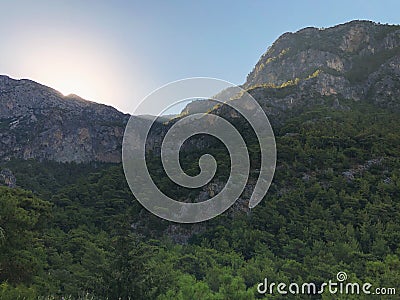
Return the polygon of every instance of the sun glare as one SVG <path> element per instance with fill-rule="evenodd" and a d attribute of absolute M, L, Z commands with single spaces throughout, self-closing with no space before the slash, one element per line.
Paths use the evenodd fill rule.
<path fill-rule="evenodd" d="M 69 28 L 62 32 L 58 28 L 44 27 L 32 29 L 32 28 L 17 28 L 6 42 L 2 44 L 2 52 L 5 57 L 13 57 L 0 61 L 0 67 L 6 75 L 16 79 L 30 79 L 55 89 L 64 95 L 75 94 L 84 99 L 113 106 L 124 112 L 132 112 L 136 106 L 145 95 L 139 93 L 149 86 L 148 75 L 140 60 L 133 60 L 131 50 L 128 54 L 126 49 L 120 46 L 120 41 L 106 38 L 101 34 L 94 32 L 83 32 Z M 135 88 L 135 85 L 140 85 L 140 89 Z"/>
<path fill-rule="evenodd" d="M 68 49 L 58 49 L 49 53 L 43 52 L 37 56 L 46 56 L 47 63 L 38 65 L 33 69 L 38 71 L 37 78 L 43 78 L 43 81 L 50 84 L 54 88 L 58 90 L 65 95 L 76 94 L 86 99 L 96 101 L 101 101 L 100 96 L 109 94 L 108 88 L 106 83 L 110 72 L 110 66 L 103 60 L 97 52 L 85 50 L 81 47 L 72 51 Z M 34 64 L 39 61 L 44 60 L 35 60 Z"/>
<path fill-rule="evenodd" d="M 26 48 L 30 50 L 28 56 L 25 51 L 21 51 L 18 63 L 21 70 L 30 70 L 29 74 L 29 78 L 51 87 L 59 91 L 64 95 L 75 94 L 85 99 L 93 101 L 106 103 L 112 105 L 112 100 L 115 96 L 114 90 L 117 83 L 115 76 L 117 73 L 116 55 L 111 48 L 94 39 L 77 35 L 68 36 L 52 33 L 41 36 L 30 35 L 22 39 L 26 44 Z"/>
<path fill-rule="evenodd" d="M 91 76 L 89 80 L 85 78 L 80 78 L 79 70 L 74 75 L 68 76 L 56 76 L 51 80 L 53 81 L 52 88 L 54 88 L 60 92 L 65 96 L 73 94 L 78 95 L 78 96 L 87 100 L 98 101 L 102 100 L 101 92 L 101 88 L 96 83 L 102 80 L 98 78 L 92 77 Z"/>

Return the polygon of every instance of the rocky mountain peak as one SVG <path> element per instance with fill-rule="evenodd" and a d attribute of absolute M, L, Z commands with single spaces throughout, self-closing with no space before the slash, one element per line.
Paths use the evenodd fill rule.
<path fill-rule="evenodd" d="M 302 29 L 294 33 L 286 33 L 279 37 L 260 59 L 248 77 L 244 86 L 248 88 L 264 84 L 269 84 L 273 86 L 279 86 L 293 80 L 303 80 L 313 75 L 316 71 L 343 76 L 350 81 L 364 79 L 379 68 L 381 64 L 400 53 L 400 26 L 394 25 L 383 25 L 369 21 L 354 21 L 328 28 L 318 28 L 310 27 Z M 370 66 L 367 70 L 363 69 L 362 64 Z"/>
<path fill-rule="evenodd" d="M 75 95 L 64 96 L 56 90 L 27 79 L 17 80 L 4 76 L 0 76 L 0 159 L 8 160 L 14 157 L 26 159 L 32 158 L 62 161 L 71 161 L 80 162 L 96 160 L 110 162 L 120 162 L 120 148 L 125 125 L 129 116 L 124 114 L 109 106 L 85 100 Z"/>
<path fill-rule="evenodd" d="M 367 21 L 353 21 L 328 28 L 320 28 L 308 27 L 293 33 L 285 33 L 276 40 L 261 57 L 243 85 L 264 108 L 271 118 L 280 123 L 288 110 L 297 109 L 305 109 L 316 104 L 330 103 L 336 109 L 347 109 L 340 104 L 343 99 L 354 101 L 367 101 L 381 107 L 400 110 L 400 25 L 385 25 Z"/>
<path fill-rule="evenodd" d="M 335 109 L 347 109 L 348 107 L 341 105 L 342 100 L 361 101 L 373 102 L 377 106 L 400 110 L 400 25 L 385 25 L 368 21 L 361 21 L 357 20 L 327 28 L 308 27 L 293 33 L 289 32 L 282 34 L 267 50 L 261 57 L 242 86 L 246 90 L 258 101 L 268 114 L 272 123 L 280 124 L 287 115 L 288 110 L 305 109 L 314 105 L 328 103 Z M 209 110 L 214 109 L 215 103 L 210 101 L 202 103 L 197 101 L 188 104 L 183 113 L 189 114 L 205 107 Z M 223 109 L 216 108 L 214 113 L 223 113 Z"/>

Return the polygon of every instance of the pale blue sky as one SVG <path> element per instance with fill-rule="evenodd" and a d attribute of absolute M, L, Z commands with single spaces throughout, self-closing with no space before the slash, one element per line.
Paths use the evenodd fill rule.
<path fill-rule="evenodd" d="M 90 100 L 112 105 L 125 112 L 132 112 L 140 100 L 153 90 L 169 82 L 187 77 L 204 76 L 219 78 L 241 85 L 259 58 L 277 37 L 288 31 L 296 31 L 306 26 L 326 27 L 356 19 L 368 19 L 377 22 L 399 24 L 400 1 L 200 1 L 196 2 L 188 1 L 62 1 L 53 0 L 43 1 L 17 1 L 0 1 L 0 34 L 2 40 L 0 46 L 0 73 L 16 78 L 29 78 L 57 89 L 64 93 L 75 93 Z"/>

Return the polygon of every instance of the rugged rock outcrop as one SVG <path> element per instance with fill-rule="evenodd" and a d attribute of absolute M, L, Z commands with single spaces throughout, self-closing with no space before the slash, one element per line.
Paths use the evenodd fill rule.
<path fill-rule="evenodd" d="M 368 21 L 353 21 L 348 23 L 339 25 L 329 28 L 306 28 L 294 33 L 286 33 L 279 37 L 261 58 L 248 76 L 246 82 L 241 86 L 246 90 L 262 105 L 274 125 L 280 125 L 288 115 L 288 110 L 293 112 L 297 109 L 305 109 L 316 104 L 325 104 L 337 109 L 347 109 L 346 105 L 341 104 L 342 100 L 357 101 L 367 101 L 378 106 L 398 110 L 400 109 L 400 25 L 383 25 Z M 213 107 L 212 102 L 208 106 L 204 103 L 198 104 L 190 103 L 185 110 L 186 114 L 196 111 L 200 107 Z M 219 107 L 213 111 L 218 114 L 224 113 L 224 108 Z"/>
<path fill-rule="evenodd" d="M 16 186 L 16 179 L 14 175 L 11 170 L 7 169 L 4 169 L 0 171 L 0 186 L 2 185 L 6 186 L 10 188 L 15 188 Z"/>
<path fill-rule="evenodd" d="M 248 77 L 244 87 L 249 87 L 268 83 L 279 86 L 297 78 L 300 80 L 308 77 L 318 70 L 332 75 L 345 77 L 351 83 L 365 79 L 393 57 L 399 54 L 400 40 L 400 26 L 382 25 L 367 21 L 354 21 L 326 29 L 306 28 L 294 33 L 285 33 L 279 38 L 274 43 L 260 59 Z"/>
<path fill-rule="evenodd" d="M 125 125 L 129 116 L 122 113 L 111 107 L 84 100 L 75 95 L 65 96 L 53 89 L 29 80 L 15 80 L 5 76 L 0 76 L 0 160 L 8 160 L 14 157 L 25 159 L 35 158 L 41 160 L 45 159 L 66 162 L 70 161 L 81 162 L 92 161 L 117 162 L 121 161 L 121 144 Z"/>
<path fill-rule="evenodd" d="M 321 99 L 330 97 L 336 108 L 344 108 L 339 105 L 342 98 L 354 101 L 368 101 L 380 106 L 400 109 L 400 32 L 400 26 L 394 25 L 383 25 L 368 21 L 353 21 L 326 29 L 306 28 L 294 33 L 285 33 L 273 44 L 261 58 L 247 78 L 246 83 L 242 86 L 249 92 L 274 115 L 291 108 L 300 106 L 305 107 L 322 101 Z"/>

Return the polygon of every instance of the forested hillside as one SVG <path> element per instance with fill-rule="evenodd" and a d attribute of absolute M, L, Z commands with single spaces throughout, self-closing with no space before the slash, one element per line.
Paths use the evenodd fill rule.
<path fill-rule="evenodd" d="M 259 205 L 249 210 L 248 201 L 260 168 L 260 146 L 250 126 L 226 105 L 192 101 L 176 119 L 157 124 L 145 156 L 151 177 L 164 193 L 180 201 L 193 202 L 206 200 L 221 190 L 229 176 L 230 162 L 226 147 L 216 139 L 195 136 L 181 154 L 182 167 L 191 176 L 199 173 L 199 158 L 206 153 L 213 154 L 218 164 L 218 171 L 210 184 L 194 190 L 176 186 L 163 170 L 158 149 L 164 133 L 182 116 L 200 110 L 226 118 L 243 135 L 250 157 L 251 169 L 249 182 L 237 203 L 215 219 L 195 224 L 178 224 L 161 219 L 148 212 L 133 196 L 126 182 L 120 156 L 123 128 L 129 116 L 108 107 L 73 97 L 64 97 L 56 91 L 29 81 L 16 81 L 0 76 L 0 239 L 0 300 L 45 299 L 155 299 L 161 300 L 224 299 L 399 299 L 400 261 L 400 27 L 356 21 L 326 29 L 310 28 L 282 35 L 260 59 L 243 86 L 260 104 L 268 116 L 275 132 L 277 159 L 275 175 L 270 189 Z M 298 283 L 315 282 L 318 286 L 335 279 L 339 272 L 346 272 L 349 282 L 371 283 L 373 288 L 396 288 L 396 295 L 301 294 L 281 295 L 277 292 L 261 295 L 256 288 L 267 277 L 269 282 Z M 231 100 L 240 101 L 242 94 Z"/>
<path fill-rule="evenodd" d="M 259 299 L 256 287 L 266 276 L 271 281 L 320 283 L 334 278 L 339 271 L 345 271 L 353 282 L 371 282 L 374 286 L 397 287 L 400 280 L 400 209 L 399 205 L 400 185 L 400 122 L 398 114 L 371 106 L 348 103 L 352 110 L 338 111 L 320 105 L 299 115 L 277 131 L 278 164 L 274 182 L 265 200 L 251 212 L 226 213 L 200 226 L 185 244 L 175 243 L 171 238 L 171 225 L 182 231 L 193 231 L 193 225 L 171 224 L 148 213 L 133 198 L 125 182 L 121 165 L 85 164 L 26 161 L 11 161 L 5 165 L 15 172 L 19 189 L 1 188 L 0 226 L 1 230 L 1 299 L 29 299 L 45 295 L 79 297 L 87 293 L 95 299 L 188 299 Z M 322 299 L 364 299 L 347 295 L 330 298 L 325 294 Z M 280 295 L 271 295 L 270 299 L 280 299 Z M 311 297 L 298 295 L 299 299 Z"/>

